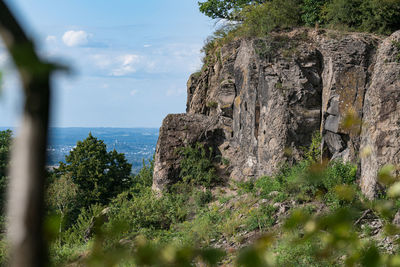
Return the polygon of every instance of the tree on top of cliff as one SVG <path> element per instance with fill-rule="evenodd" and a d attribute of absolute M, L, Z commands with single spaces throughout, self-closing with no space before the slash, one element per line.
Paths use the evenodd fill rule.
<path fill-rule="evenodd" d="M 225 19 L 233 21 L 241 21 L 246 34 L 250 33 L 259 32 L 259 29 L 268 30 L 264 34 L 274 30 L 297 26 L 313 26 L 317 24 L 321 26 L 337 29 L 345 30 L 371 32 L 383 34 L 389 34 L 400 29 L 400 0 L 209 0 L 202 2 L 198 2 L 200 11 L 210 18 L 217 19 Z"/>
<path fill-rule="evenodd" d="M 204 13 L 205 15 L 214 19 L 220 19 L 237 20 L 236 13 L 244 7 L 253 4 L 260 4 L 265 2 L 267 0 L 208 0 L 204 2 L 198 2 L 199 6 L 200 12 Z"/>

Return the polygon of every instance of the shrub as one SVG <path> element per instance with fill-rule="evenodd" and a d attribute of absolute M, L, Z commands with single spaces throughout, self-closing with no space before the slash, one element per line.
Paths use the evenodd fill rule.
<path fill-rule="evenodd" d="M 327 4 L 323 10 L 324 15 L 323 15 L 327 23 L 333 27 L 344 27 L 349 29 L 388 34 L 396 30 L 400 27 L 400 1 L 384 0 L 332 0 Z"/>
<path fill-rule="evenodd" d="M 311 163 L 313 163 L 317 162 L 321 160 L 321 146 L 322 138 L 319 130 L 312 135 L 312 139 L 311 143 L 308 148 L 304 148 L 305 153 L 304 156 L 305 160 Z"/>
<path fill-rule="evenodd" d="M 178 152 L 182 159 L 180 163 L 180 169 L 181 167 L 180 176 L 182 181 L 188 184 L 197 185 L 203 186 L 207 188 L 211 188 L 212 187 L 220 182 L 220 180 L 216 173 L 216 170 L 213 164 L 213 152 L 212 148 L 206 148 L 203 144 L 198 143 L 193 147 L 190 146 L 178 149 Z"/>
<path fill-rule="evenodd" d="M 143 164 L 142 168 L 137 175 L 133 176 L 132 183 L 131 191 L 138 193 L 139 193 L 145 188 L 150 188 L 152 185 L 153 181 L 154 161 L 154 156 L 153 159 L 149 161 L 148 166 L 143 159 Z"/>
<path fill-rule="evenodd" d="M 274 192 L 278 192 L 280 199 L 281 200 L 285 198 L 283 191 L 284 191 L 282 183 L 281 183 L 274 177 L 267 176 L 263 176 L 256 181 L 255 186 L 255 187 L 259 189 L 260 193 L 260 197 L 266 199 L 270 199 L 270 193 L 276 191 Z"/>
<path fill-rule="evenodd" d="M 250 209 L 249 212 L 249 216 L 247 222 L 247 227 L 246 227 L 248 231 L 252 231 L 257 229 L 260 230 L 264 230 L 269 227 L 273 225 L 275 222 L 274 214 L 276 210 L 272 205 L 266 205 L 260 207 L 256 209 Z"/>
<path fill-rule="evenodd" d="M 214 101 L 211 101 L 209 102 L 205 105 L 209 108 L 214 108 L 214 109 L 218 107 L 218 103 Z"/>
<path fill-rule="evenodd" d="M 254 180 L 249 180 L 247 181 L 242 181 L 234 182 L 238 189 L 239 194 L 251 193 L 254 192 L 255 186 L 254 188 L 255 182 Z"/>
<path fill-rule="evenodd" d="M 194 197 L 196 205 L 200 207 L 204 207 L 204 206 L 212 201 L 213 195 L 212 197 L 212 192 L 209 190 L 204 191 L 200 190 L 199 191 L 195 191 Z"/>
<path fill-rule="evenodd" d="M 243 13 L 244 20 L 240 31 L 242 35 L 254 37 L 254 36 L 263 37 L 273 30 L 290 28 L 299 25 L 301 20 L 300 15 L 300 0 L 272 0 L 260 5 L 248 6 L 242 11 Z"/>
<path fill-rule="evenodd" d="M 332 260 L 327 259 L 323 257 L 316 257 L 315 255 L 321 243 L 316 239 L 306 240 L 302 240 L 299 242 L 286 238 L 277 244 L 273 251 L 277 254 L 276 263 L 277 266 L 313 266 L 317 267 L 336 266 L 340 266 Z"/>
<path fill-rule="evenodd" d="M 313 26 L 317 24 L 321 24 L 323 21 L 321 15 L 321 13 L 323 6 L 327 1 L 325 0 L 304 0 L 302 5 L 301 7 L 302 11 L 302 15 L 301 16 L 302 20 L 306 26 Z"/>

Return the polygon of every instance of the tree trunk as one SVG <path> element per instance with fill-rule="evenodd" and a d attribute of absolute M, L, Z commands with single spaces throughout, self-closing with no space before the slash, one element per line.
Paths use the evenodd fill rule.
<path fill-rule="evenodd" d="M 43 236 L 44 192 L 46 153 L 50 92 L 50 76 L 54 67 L 40 59 L 37 54 L 33 43 L 27 36 L 3 0 L 0 0 L 0 34 L 19 72 L 24 91 L 24 109 L 21 128 L 18 136 L 15 141 L 11 154 L 10 175 L 10 182 L 8 194 L 8 229 L 11 253 L 11 266 L 44 266 L 47 262 L 46 248 Z"/>

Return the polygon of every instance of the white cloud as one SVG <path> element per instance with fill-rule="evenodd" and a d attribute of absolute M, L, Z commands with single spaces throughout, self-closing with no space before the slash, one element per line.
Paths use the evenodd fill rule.
<path fill-rule="evenodd" d="M 84 31 L 80 30 L 81 31 L 74 31 L 73 30 L 65 32 L 62 38 L 64 44 L 71 47 L 78 46 L 86 45 L 88 43 L 89 35 L 89 34 Z"/>
<path fill-rule="evenodd" d="M 131 96 L 134 96 L 140 91 L 136 90 L 132 90 L 130 93 Z"/>
<path fill-rule="evenodd" d="M 132 54 L 127 54 L 122 56 L 117 59 L 119 66 L 113 70 L 112 69 L 111 75 L 114 76 L 123 76 L 134 73 L 136 72 L 135 65 L 135 64 L 139 63 L 140 60 L 138 55 Z"/>
<path fill-rule="evenodd" d="M 57 37 L 53 35 L 50 35 L 46 37 L 46 41 L 52 43 L 52 42 L 56 42 L 57 41 Z"/>
<path fill-rule="evenodd" d="M 146 44 L 142 47 L 147 48 L 152 46 L 153 45 L 147 44 Z"/>
<path fill-rule="evenodd" d="M 101 68 L 99 69 L 104 69 L 110 66 L 112 63 L 111 57 L 107 55 L 101 54 L 98 54 L 90 56 L 96 67 Z"/>

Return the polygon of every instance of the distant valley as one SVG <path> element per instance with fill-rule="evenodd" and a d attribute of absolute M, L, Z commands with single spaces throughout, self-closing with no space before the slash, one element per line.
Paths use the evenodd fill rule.
<path fill-rule="evenodd" d="M 48 166 L 58 166 L 60 161 L 64 161 L 66 156 L 73 149 L 77 142 L 87 138 L 89 131 L 96 137 L 104 141 L 109 151 L 115 149 L 120 153 L 124 153 L 129 163 L 131 163 L 133 173 L 137 173 L 142 168 L 143 158 L 146 162 L 153 157 L 158 137 L 159 128 L 87 128 L 73 127 L 71 128 L 50 128 L 50 136 L 48 148 Z M 1 127 L 1 131 L 8 128 Z"/>

